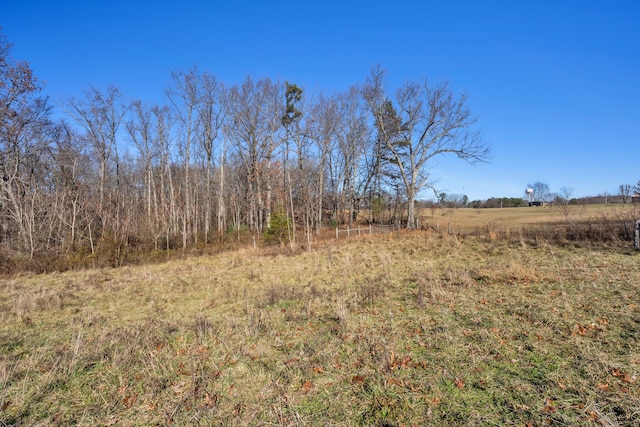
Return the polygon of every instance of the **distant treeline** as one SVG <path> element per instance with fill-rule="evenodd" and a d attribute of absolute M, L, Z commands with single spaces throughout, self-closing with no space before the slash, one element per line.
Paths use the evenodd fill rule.
<path fill-rule="evenodd" d="M 454 196 L 445 198 L 438 201 L 421 201 L 420 206 L 424 208 L 436 208 L 440 207 L 449 208 L 460 208 L 462 207 L 479 209 L 484 208 L 499 208 L 522 207 L 529 206 L 529 202 L 523 198 L 503 197 L 494 197 L 484 200 L 474 200 L 464 203 L 464 198 Z M 638 197 L 625 196 L 619 195 L 601 195 L 597 196 L 592 196 L 577 198 L 572 198 L 568 200 L 561 197 L 556 197 L 549 201 L 544 202 L 545 205 L 576 205 L 599 204 L 621 204 L 636 203 L 640 201 Z"/>

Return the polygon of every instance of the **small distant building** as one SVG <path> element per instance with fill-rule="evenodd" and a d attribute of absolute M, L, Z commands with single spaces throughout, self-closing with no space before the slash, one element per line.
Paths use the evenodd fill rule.
<path fill-rule="evenodd" d="M 529 201 L 529 206 L 545 207 L 545 202 L 539 201 L 531 201 L 530 203 Z"/>
<path fill-rule="evenodd" d="M 631 196 L 631 203 L 640 203 L 640 194 L 638 193 L 636 193 Z"/>

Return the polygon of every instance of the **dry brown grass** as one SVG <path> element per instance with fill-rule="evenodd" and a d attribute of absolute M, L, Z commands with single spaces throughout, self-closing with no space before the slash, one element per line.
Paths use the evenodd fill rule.
<path fill-rule="evenodd" d="M 423 224 L 428 221 L 431 227 L 438 223 L 441 229 L 446 230 L 449 223 L 454 231 L 465 234 L 489 228 L 520 230 L 522 226 L 564 222 L 576 222 L 594 220 L 621 219 L 635 219 L 640 218 L 640 213 L 637 205 L 629 204 L 625 205 L 575 205 L 543 207 L 529 207 L 490 209 L 461 208 L 457 209 L 422 209 L 420 213 L 421 223 Z"/>
<path fill-rule="evenodd" d="M 418 232 L 331 241 L 313 251 L 292 255 L 265 255 L 259 250 L 246 249 L 154 265 L 41 275 L 28 274 L 0 281 L 0 425 L 545 425 L 637 425 L 640 421 L 640 271 L 636 255 L 625 248 L 572 247 Z"/>

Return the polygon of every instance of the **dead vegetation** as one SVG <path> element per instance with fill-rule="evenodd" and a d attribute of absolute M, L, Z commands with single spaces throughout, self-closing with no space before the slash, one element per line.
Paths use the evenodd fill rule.
<path fill-rule="evenodd" d="M 640 421 L 640 271 L 636 255 L 625 247 L 567 246 L 540 241 L 414 232 L 337 241 L 298 255 L 263 255 L 259 250 L 245 249 L 153 265 L 37 275 L 25 274 L 0 281 L 0 425 L 494 425 L 637 425 Z"/>

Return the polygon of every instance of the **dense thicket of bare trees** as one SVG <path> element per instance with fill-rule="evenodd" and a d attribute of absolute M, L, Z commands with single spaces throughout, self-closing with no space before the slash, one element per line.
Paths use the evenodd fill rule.
<path fill-rule="evenodd" d="M 427 166 L 434 156 L 451 154 L 472 162 L 486 159 L 487 149 L 475 130 L 476 120 L 465 105 L 466 97 L 455 97 L 446 84 L 406 83 L 390 98 L 384 87 L 384 71 L 375 68 L 366 82 L 343 93 L 310 97 L 296 84 L 248 77 L 240 85 L 226 86 L 209 73 L 193 69 L 172 74 L 165 105 L 148 105 L 142 100 L 127 100 L 116 87 L 90 88 L 59 106 L 68 119 L 52 121 L 51 109 L 28 65 L 11 57 L 7 40 L 0 38 L 0 255 L 3 259 L 66 256 L 80 254 L 106 257 L 116 264 L 130 251 L 180 248 L 248 234 L 260 235 L 279 227 L 277 236 L 282 242 L 311 244 L 323 224 L 351 223 L 364 208 L 369 221 L 399 221 L 412 228 L 415 220 L 414 203 L 419 192 L 430 185 Z"/>

